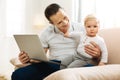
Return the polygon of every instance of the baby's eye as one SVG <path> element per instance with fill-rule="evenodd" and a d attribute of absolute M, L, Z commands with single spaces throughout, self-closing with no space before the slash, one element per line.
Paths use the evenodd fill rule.
<path fill-rule="evenodd" d="M 87 26 L 89 28 L 92 26 Z"/>
<path fill-rule="evenodd" d="M 97 26 L 94 26 L 95 29 Z"/>

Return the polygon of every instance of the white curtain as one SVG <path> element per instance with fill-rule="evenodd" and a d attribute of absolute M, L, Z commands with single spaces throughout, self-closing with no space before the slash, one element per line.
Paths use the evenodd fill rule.
<path fill-rule="evenodd" d="M 120 14 L 119 16 L 120 12 L 120 8 L 119 10 L 120 4 L 119 6 L 120 1 L 118 0 L 73 0 L 74 3 L 72 4 L 76 5 L 80 5 L 78 6 L 73 6 L 73 14 L 79 15 L 81 16 L 73 16 L 73 18 L 74 22 L 76 20 L 79 22 L 83 23 L 83 20 L 86 15 L 91 14 L 95 14 L 98 18 L 100 21 L 100 27 L 103 28 L 109 28 L 116 27 L 120 27 Z M 80 19 L 82 20 L 77 20 Z"/>

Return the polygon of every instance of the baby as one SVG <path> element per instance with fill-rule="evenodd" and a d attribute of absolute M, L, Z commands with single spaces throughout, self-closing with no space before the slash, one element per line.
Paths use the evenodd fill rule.
<path fill-rule="evenodd" d="M 79 43 L 77 49 L 77 54 L 75 54 L 75 58 L 74 61 L 67 67 L 81 67 L 87 65 L 105 65 L 107 63 L 108 59 L 108 54 L 107 50 L 106 45 L 103 38 L 97 35 L 99 28 L 99 22 L 95 16 L 93 15 L 90 15 L 86 16 L 86 17 L 84 21 L 84 24 L 86 32 L 86 35 L 85 33 L 83 34 L 84 33 L 74 32 L 68 33 L 68 31 L 65 35 L 65 37 L 70 37 L 77 40 L 78 41 L 79 39 Z M 99 45 L 99 46 L 101 50 L 101 57 L 99 61 L 95 59 L 93 59 L 91 55 L 87 54 L 84 49 L 84 46 L 88 44 L 90 44 L 90 42 L 94 42 Z"/>

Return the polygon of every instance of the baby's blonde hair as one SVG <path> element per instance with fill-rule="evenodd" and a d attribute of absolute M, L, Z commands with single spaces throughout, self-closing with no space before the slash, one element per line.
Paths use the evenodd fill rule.
<path fill-rule="evenodd" d="M 87 21 L 92 20 L 94 20 L 98 22 L 99 24 L 99 22 L 95 15 L 91 14 L 90 14 L 86 16 L 84 20 L 84 25 L 85 25 Z"/>

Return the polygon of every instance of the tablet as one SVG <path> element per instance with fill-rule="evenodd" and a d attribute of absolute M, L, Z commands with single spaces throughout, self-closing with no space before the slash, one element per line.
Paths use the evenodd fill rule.
<path fill-rule="evenodd" d="M 43 61 L 48 61 L 47 55 L 46 55 L 44 50 L 42 46 L 42 44 L 40 40 L 38 35 L 32 34 L 34 35 L 27 35 L 24 34 L 20 35 L 13 35 L 18 46 L 20 51 L 26 51 L 24 52 L 28 53 L 28 55 L 31 59 L 35 59 Z"/>
<path fill-rule="evenodd" d="M 20 51 L 25 51 L 31 59 L 39 60 L 42 61 L 55 64 L 65 66 L 67 65 L 61 64 L 61 61 L 55 60 L 52 61 L 48 59 L 43 47 L 42 48 L 42 44 L 40 40 L 38 35 L 32 34 L 34 35 L 27 35 L 29 34 L 25 35 L 27 34 L 24 34 L 20 35 L 13 35 L 16 42 L 18 46 Z"/>

